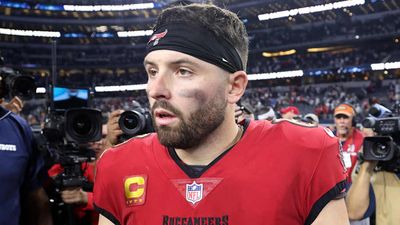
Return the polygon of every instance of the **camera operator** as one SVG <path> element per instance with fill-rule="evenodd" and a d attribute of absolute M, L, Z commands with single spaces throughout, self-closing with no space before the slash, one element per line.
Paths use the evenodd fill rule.
<path fill-rule="evenodd" d="M 140 103 L 134 100 L 133 100 L 129 110 L 120 110 L 122 109 L 112 111 L 109 115 L 107 123 L 107 135 L 103 141 L 103 148 L 104 150 L 112 147 L 117 144 L 124 142 L 132 137 L 153 132 L 154 132 L 150 114 L 147 109 L 142 107 Z"/>
<path fill-rule="evenodd" d="M 16 74 L 4 73 L 4 68 L 0 68 L 0 151 L 0 179 L 2 183 L 0 190 L 0 224 L 14 225 L 25 224 L 51 225 L 52 221 L 47 196 L 42 186 L 42 181 L 44 177 L 43 168 L 43 160 L 36 147 L 31 128 L 25 120 L 12 111 L 19 112 L 23 105 L 18 97 L 3 105 L 2 98 L 8 95 L 10 91 L 14 92 L 14 86 L 6 81 L 18 76 Z"/>
<path fill-rule="evenodd" d="M 375 215 L 375 221 L 370 222 L 379 225 L 395 225 L 399 224 L 400 218 L 400 204 L 397 202 L 400 197 L 400 177 L 398 161 L 399 153 L 397 144 L 393 145 L 394 154 L 390 160 L 374 158 L 370 158 L 370 153 L 375 151 L 376 143 L 381 144 L 385 144 L 382 138 L 388 138 L 389 136 L 384 137 L 382 133 L 378 127 L 380 123 L 375 123 L 374 128 L 370 130 L 371 126 L 365 125 L 363 120 L 363 126 L 366 126 L 364 133 L 366 137 L 364 142 L 363 151 L 363 157 L 360 157 L 358 164 L 359 169 L 353 175 L 353 183 L 348 192 L 346 201 L 348 209 L 349 218 L 352 220 L 357 220 Z M 394 139 L 398 138 L 398 131 L 390 134 Z M 387 117 L 384 113 L 379 116 L 375 115 L 376 119 Z M 398 123 L 399 118 L 393 117 L 392 121 L 397 120 Z M 390 152 L 390 148 L 385 148 L 385 151 Z M 374 143 L 372 146 L 367 143 Z M 375 105 L 375 107 L 383 107 Z"/>
<path fill-rule="evenodd" d="M 362 146 L 363 139 L 363 135 L 360 130 L 356 129 L 356 123 L 355 119 L 356 113 L 353 107 L 348 104 L 344 103 L 337 106 L 334 111 L 334 122 L 335 128 L 334 132 L 339 139 L 342 145 L 343 149 L 343 155 L 344 163 L 348 173 L 348 181 L 351 182 L 351 173 L 357 161 L 357 154 L 360 150 Z"/>
<path fill-rule="evenodd" d="M 60 190 L 60 196 L 62 201 L 67 204 L 73 205 L 73 210 L 74 215 L 68 215 L 74 217 L 72 221 L 74 225 L 97 225 L 98 223 L 99 214 L 94 210 L 93 201 L 93 192 L 90 190 L 84 190 L 84 188 L 80 186 L 76 186 L 74 187 L 65 187 Z M 105 143 L 105 138 L 107 134 L 107 125 L 104 124 L 102 130 L 102 138 L 100 141 L 89 143 L 90 150 L 93 150 L 96 156 L 95 158 L 98 159 L 104 150 L 103 143 Z M 83 172 L 83 176 L 87 179 L 88 183 L 94 183 L 95 166 L 96 160 L 91 162 L 83 162 L 81 165 L 81 169 Z M 49 176 L 54 179 L 64 171 L 64 168 L 59 164 L 54 164 L 48 172 Z M 58 221 L 61 223 L 62 221 Z"/>
<path fill-rule="evenodd" d="M 82 187 L 68 187 L 60 190 L 60 195 L 63 202 L 67 204 L 74 204 L 74 218 L 75 224 L 83 224 L 87 225 L 91 224 L 95 225 L 98 221 L 98 214 L 94 210 L 92 198 L 92 192 L 82 190 Z M 84 162 L 86 163 L 82 163 L 83 176 L 86 177 L 89 182 L 94 182 L 94 173 L 95 167 L 94 163 Z M 64 169 L 60 164 L 54 164 L 48 172 L 49 176 L 55 179 L 58 175 L 62 173 Z"/>
<path fill-rule="evenodd" d="M 110 113 L 110 114 L 108 118 L 107 125 L 107 134 L 105 138 L 103 140 L 103 146 L 102 144 L 103 149 L 107 149 L 112 147 L 117 144 L 118 144 L 118 137 L 122 135 L 123 133 L 119 125 L 119 119 L 124 110 L 115 110 Z"/>

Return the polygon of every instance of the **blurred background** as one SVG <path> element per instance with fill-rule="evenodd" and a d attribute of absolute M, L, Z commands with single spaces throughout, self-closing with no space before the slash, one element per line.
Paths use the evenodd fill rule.
<path fill-rule="evenodd" d="M 400 99 L 400 91 L 398 80 L 400 72 L 400 2 L 395 0 L 356 0 L 338 1 L 316 0 L 227 0 L 211 2 L 237 13 L 245 24 L 250 37 L 250 48 L 248 70 L 250 82 L 242 103 L 248 105 L 256 115 L 261 115 L 272 109 L 277 113 L 281 108 L 291 105 L 296 106 L 302 115 L 313 113 L 319 117 L 320 123 L 327 124 L 333 123 L 333 108 L 343 102 L 351 103 L 355 108 L 359 117 L 364 117 L 372 103 L 379 103 L 389 107 Z M 22 114 L 32 124 L 43 122 L 48 104 L 48 92 L 50 84 L 77 88 L 89 88 L 95 107 L 106 113 L 118 108 L 129 109 L 135 100 L 144 106 L 148 106 L 145 91 L 146 76 L 142 63 L 146 43 L 152 33 L 152 27 L 158 14 L 164 9 L 175 4 L 185 4 L 205 1 L 174 1 L 80 0 L 24 0 L 7 1 L 0 0 L 0 54 L 4 59 L 4 66 L 12 68 L 22 74 L 34 77 L 37 87 L 34 98 L 26 102 Z"/>

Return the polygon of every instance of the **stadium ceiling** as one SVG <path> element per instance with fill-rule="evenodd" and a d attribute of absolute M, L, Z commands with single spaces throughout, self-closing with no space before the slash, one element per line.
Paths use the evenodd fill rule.
<path fill-rule="evenodd" d="M 83 69 L 103 66 L 114 69 L 119 68 L 141 67 L 142 55 L 155 19 L 162 9 L 178 3 L 202 2 L 204 1 L 135 1 L 135 4 L 148 3 L 153 3 L 154 7 L 150 8 L 136 9 L 131 0 L 35 0 L 11 0 L 7 1 L 1 0 L 0 5 L 0 51 L 5 56 L 9 56 L 9 61 L 13 61 L 26 67 L 34 67 L 44 69 L 50 68 L 52 42 L 56 39 L 59 58 L 59 62 L 64 63 L 60 67 L 70 69 L 79 67 Z M 345 45 L 350 49 L 356 48 L 361 45 L 368 46 L 400 40 L 400 30 L 385 27 L 385 32 L 380 32 L 379 27 L 368 27 L 377 22 L 397 20 L 400 16 L 400 2 L 396 0 L 366 0 L 361 4 L 346 7 L 329 9 L 330 3 L 345 2 L 343 0 L 228 0 L 226 1 L 212 1 L 217 5 L 225 7 L 237 13 L 246 25 L 250 38 L 250 57 L 262 57 L 262 52 L 269 52 L 274 53 L 291 49 L 297 49 L 297 55 L 309 48 L 330 47 Z M 94 7 L 105 6 L 115 9 L 133 8 L 129 10 L 103 10 L 95 11 L 65 10 L 63 6 L 75 6 L 66 9 L 104 9 Z M 259 15 L 280 15 L 281 11 L 285 16 L 261 21 Z M 296 37 L 276 44 L 274 40 L 280 38 L 277 34 Z M 319 32 L 331 28 L 331 35 L 318 38 Z M 316 5 L 329 10 L 317 11 Z M 301 40 L 296 38 L 302 34 L 307 36 Z M 350 30 L 344 31 L 339 30 L 346 26 Z M 376 33 L 369 32 L 374 28 L 379 31 Z M 120 63 L 129 58 L 129 63 Z M 357 34 L 357 29 L 364 33 Z M 307 12 L 306 7 L 313 8 Z M 92 62 L 100 62 L 98 66 Z M 266 42 L 260 46 L 256 44 Z M 346 0 L 350 2 L 359 0 Z"/>
<path fill-rule="evenodd" d="M 82 39 L 86 39 L 84 43 L 104 43 L 100 38 L 132 37 L 125 34 L 133 34 L 134 40 L 140 32 L 147 36 L 152 28 L 155 19 L 162 9 L 175 4 L 197 2 L 205 2 L 200 0 L 184 1 L 163 0 L 159 1 L 137 1 L 133 4 L 127 0 L 94 0 L 90 1 L 84 0 L 77 1 L 73 0 L 35 0 L 8 0 L 0 2 L 0 29 L 0 42 L 18 42 L 22 38 L 5 36 L 22 36 L 34 33 L 39 34 L 43 32 L 57 32 L 43 37 L 49 38 L 54 37 L 68 38 L 67 44 L 73 44 L 72 38 L 80 39 L 75 42 L 82 45 Z M 240 0 L 227 0 L 221 1 L 215 0 L 214 3 L 236 12 L 245 23 L 250 36 L 271 32 L 277 29 L 299 29 L 319 25 L 339 22 L 344 23 L 377 19 L 390 14 L 400 15 L 400 3 L 396 0 L 336 0 L 332 1 L 322 0 L 254 0 L 250 1 Z M 24 42 L 43 43 L 49 43 L 50 39 L 34 40 L 30 39 Z M 349 7 L 333 7 L 337 4 L 341 5 L 353 2 L 357 4 L 349 4 Z M 124 44 L 126 40 L 115 40 L 116 43 Z M 304 13 L 305 9 L 309 8 L 314 11 Z M 74 9 L 83 6 L 83 10 L 74 11 Z M 320 11 L 321 6 L 330 7 Z M 124 10 L 126 6 L 130 10 Z M 30 35 L 36 37 L 41 35 Z M 96 7 L 96 11 L 91 11 Z M 117 8 L 122 10 L 112 10 Z M 137 44 L 137 40 L 132 41 Z M 109 43 L 110 39 L 105 42 Z"/>
<path fill-rule="evenodd" d="M 30 1 L 26 2 L 18 1 L 0 1 L 0 15 L 8 17 L 1 17 L 2 21 L 10 21 L 32 23 L 42 23 L 42 20 L 34 20 L 37 18 L 46 19 L 51 18 L 52 20 L 46 22 L 49 24 L 64 22 L 66 24 L 77 24 L 76 20 L 80 21 L 80 24 L 95 24 L 104 23 L 104 25 L 113 25 L 113 23 L 124 23 L 125 19 L 139 18 L 135 21 L 130 21 L 126 23 L 133 22 L 140 23 L 142 18 L 144 23 L 149 23 L 148 17 L 154 19 L 162 9 L 174 4 L 182 2 L 203 2 L 201 1 L 155 1 L 151 2 L 137 1 L 133 5 L 131 2 L 119 0 L 113 1 L 98 0 L 96 1 Z M 233 11 L 237 12 L 243 19 L 258 21 L 257 16 L 263 14 L 277 12 L 294 9 L 327 4 L 341 1 L 329 1 L 313 0 L 315 1 L 301 0 L 286 1 L 278 0 L 256 0 L 250 1 L 234 0 L 228 1 L 214 1 L 215 4 L 228 8 Z M 366 0 L 364 4 L 348 8 L 353 15 L 363 15 L 382 12 L 400 10 L 400 4 L 395 0 Z M 272 22 L 276 25 L 287 25 L 294 22 L 298 23 L 307 22 L 305 23 L 320 21 L 320 19 L 329 20 L 350 12 L 342 12 L 342 10 L 330 10 L 326 12 L 317 14 L 306 14 L 296 17 L 295 20 L 289 21 Z M 125 10 L 108 10 L 87 11 L 83 10 L 74 11 L 71 6 L 84 7 L 116 6 L 137 5 L 139 4 L 153 4 L 153 7 L 146 7 L 137 9 Z M 69 11 L 61 7 L 67 4 L 69 7 Z M 101 20 L 103 19 L 115 19 L 113 20 Z M 15 7 L 16 4 L 22 7 Z"/>

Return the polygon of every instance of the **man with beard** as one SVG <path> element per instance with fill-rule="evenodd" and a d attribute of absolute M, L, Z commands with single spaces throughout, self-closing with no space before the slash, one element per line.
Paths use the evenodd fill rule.
<path fill-rule="evenodd" d="M 148 77 L 147 92 L 151 108 L 155 133 L 131 139 L 106 151 L 98 162 L 94 193 L 94 204 L 101 215 L 99 221 L 100 225 L 119 224 L 160 224 L 164 225 L 189 224 L 215 225 L 240 224 L 264 225 L 281 224 L 348 224 L 347 213 L 343 198 L 345 182 L 345 172 L 341 162 L 338 142 L 332 133 L 327 130 L 290 121 L 279 121 L 275 122 L 247 120 L 242 127 L 235 122 L 235 106 L 244 93 L 248 80 L 245 72 L 248 50 L 248 40 L 244 25 L 234 13 L 211 5 L 194 4 L 185 6 L 177 6 L 164 10 L 158 18 L 153 34 L 148 43 L 144 64 Z"/>
<path fill-rule="evenodd" d="M 357 161 L 357 155 L 360 150 L 362 146 L 363 140 L 363 134 L 356 127 L 355 119 L 356 113 L 353 107 L 348 104 L 344 103 L 337 106 L 334 111 L 334 115 L 335 131 L 336 135 L 339 139 L 343 147 L 343 156 L 345 165 L 347 169 L 348 180 L 351 181 L 351 177 L 352 171 Z"/>

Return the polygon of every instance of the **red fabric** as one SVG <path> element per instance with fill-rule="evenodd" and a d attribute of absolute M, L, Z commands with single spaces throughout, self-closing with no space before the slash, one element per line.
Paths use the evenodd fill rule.
<path fill-rule="evenodd" d="M 133 139 L 105 152 L 97 164 L 96 181 L 94 191 L 94 204 L 100 212 L 110 220 L 129 225 L 146 224 L 167 224 L 192 223 L 197 220 L 205 220 L 209 224 L 225 224 L 229 219 L 229 224 L 274 225 L 278 224 L 293 225 L 305 224 L 306 219 L 311 213 L 318 200 L 330 190 L 335 190 L 333 195 L 328 201 L 344 190 L 337 185 L 346 179 L 346 174 L 340 158 L 339 145 L 336 137 L 322 128 L 306 128 L 286 121 L 273 124 L 266 121 L 252 121 L 241 140 L 228 152 L 204 172 L 200 178 L 190 178 L 174 160 L 166 148 L 159 143 L 155 133 L 146 137 Z M 203 191 L 191 191 L 192 184 L 203 185 Z M 190 202 L 197 197 L 201 199 L 195 203 Z"/>
<path fill-rule="evenodd" d="M 343 152 L 346 152 L 350 154 L 351 160 L 351 166 L 352 167 L 348 168 L 347 167 L 348 181 L 351 182 L 351 175 L 354 168 L 358 159 L 358 154 L 361 149 L 363 142 L 364 137 L 363 136 L 362 132 L 355 128 L 353 128 L 353 130 L 352 134 L 343 144 Z"/>
<path fill-rule="evenodd" d="M 53 178 L 62 173 L 63 171 L 64 170 L 60 164 L 54 164 L 48 171 L 48 175 Z"/>
<path fill-rule="evenodd" d="M 99 214 L 94 210 L 93 199 L 93 193 L 91 192 L 87 192 L 88 203 L 84 205 L 78 206 L 75 209 L 75 214 L 76 214 L 78 218 L 82 218 L 88 213 L 90 213 L 91 221 L 92 221 L 92 225 L 96 225 L 98 224 L 98 220 Z M 84 175 L 88 180 L 90 182 L 94 182 L 94 177 L 95 165 L 92 163 L 83 163 L 82 166 L 82 170 L 84 171 Z M 63 167 L 59 164 L 54 164 L 48 171 L 48 175 L 53 178 L 55 177 L 64 171 Z"/>

